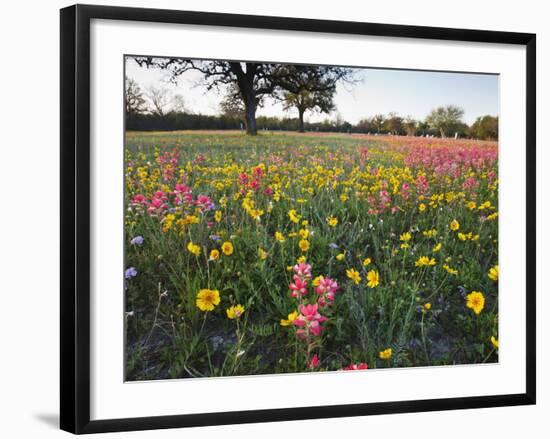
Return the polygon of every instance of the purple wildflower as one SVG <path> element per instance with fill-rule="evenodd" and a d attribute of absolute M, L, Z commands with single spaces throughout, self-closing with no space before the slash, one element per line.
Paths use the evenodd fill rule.
<path fill-rule="evenodd" d="M 144 240 L 145 239 L 141 236 L 136 236 L 129 242 L 133 245 L 137 245 L 141 246 L 143 244 Z"/>
<path fill-rule="evenodd" d="M 129 279 L 133 277 L 137 276 L 138 272 L 136 268 L 134 267 L 130 267 L 125 270 L 125 279 Z"/>

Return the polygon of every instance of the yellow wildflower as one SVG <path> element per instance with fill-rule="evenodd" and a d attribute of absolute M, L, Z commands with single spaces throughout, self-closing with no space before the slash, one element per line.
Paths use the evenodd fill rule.
<path fill-rule="evenodd" d="M 427 256 L 422 256 L 415 262 L 415 266 L 420 267 L 427 266 L 431 266 L 436 265 L 436 261 L 434 258 L 430 258 Z"/>
<path fill-rule="evenodd" d="M 293 209 L 288 212 L 289 219 L 296 224 L 299 223 L 300 217 L 301 216 L 297 214 L 296 210 Z"/>
<path fill-rule="evenodd" d="M 459 223 L 456 219 L 452 219 L 454 220 L 450 223 L 450 228 L 452 231 L 456 231 L 460 228 L 460 224 Z"/>
<path fill-rule="evenodd" d="M 288 326 L 292 324 L 297 318 L 299 314 L 297 311 L 295 311 L 288 314 L 287 319 L 281 319 L 280 321 L 280 325 L 283 326 Z"/>
<path fill-rule="evenodd" d="M 498 281 L 499 275 L 499 267 L 500 266 L 496 265 L 489 269 L 488 275 L 489 279 L 493 280 L 494 281 Z"/>
<path fill-rule="evenodd" d="M 197 294 L 196 302 L 196 306 L 202 311 L 213 311 L 220 302 L 220 296 L 218 290 L 202 289 Z"/>
<path fill-rule="evenodd" d="M 215 261 L 219 259 L 220 255 L 220 254 L 219 250 L 215 249 L 211 250 L 209 258 L 210 261 Z"/>
<path fill-rule="evenodd" d="M 301 239 L 298 244 L 299 247 L 302 252 L 305 252 L 309 250 L 310 246 L 310 245 L 309 241 L 305 239 Z"/>
<path fill-rule="evenodd" d="M 436 236 L 437 234 L 437 230 L 435 229 L 430 229 L 432 230 L 427 230 L 422 232 L 425 237 L 432 238 Z"/>
<path fill-rule="evenodd" d="M 448 273 L 452 275 L 456 275 L 458 274 L 458 270 L 452 268 L 448 265 L 447 264 L 443 264 L 443 267 Z"/>
<path fill-rule="evenodd" d="M 312 282 L 312 285 L 316 287 L 319 286 L 320 282 L 324 279 L 324 276 L 320 275 L 316 277 L 315 277 Z"/>
<path fill-rule="evenodd" d="M 466 296 L 466 306 L 470 309 L 477 315 L 479 315 L 483 309 L 485 304 L 485 299 L 483 293 L 477 291 L 473 291 Z"/>
<path fill-rule="evenodd" d="M 188 251 L 196 256 L 199 256 L 201 252 L 201 248 L 200 245 L 196 244 L 192 243 L 194 242 L 189 242 L 187 246 L 187 249 Z"/>
<path fill-rule="evenodd" d="M 227 241 L 223 243 L 221 247 L 223 253 L 228 256 L 234 253 L 234 247 L 232 243 L 228 241 Z"/>
<path fill-rule="evenodd" d="M 259 258 L 263 260 L 267 259 L 267 258 L 269 254 L 263 248 L 259 248 L 258 250 L 258 254 Z"/>
<path fill-rule="evenodd" d="M 367 286 L 371 288 L 375 288 L 376 287 L 380 284 L 379 275 L 378 271 L 374 270 L 370 270 L 367 274 Z"/>
<path fill-rule="evenodd" d="M 232 306 L 226 310 L 227 317 L 230 319 L 236 319 L 240 318 L 245 311 L 245 309 L 242 305 L 238 304 L 233 306 Z"/>
<path fill-rule="evenodd" d="M 346 274 L 348 278 L 352 280 L 356 285 L 360 283 L 361 279 L 359 272 L 352 268 L 353 269 L 350 269 L 346 270 Z"/>

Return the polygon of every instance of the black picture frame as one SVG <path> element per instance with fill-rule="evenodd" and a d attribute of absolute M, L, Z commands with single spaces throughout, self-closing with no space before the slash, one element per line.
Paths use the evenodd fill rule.
<path fill-rule="evenodd" d="M 536 404 L 536 323 L 535 319 L 536 249 L 536 189 L 535 185 L 536 139 L 536 34 L 352 22 L 150 9 L 79 5 L 60 10 L 60 59 L 61 110 L 60 114 L 61 148 L 61 214 L 60 363 L 60 427 L 75 434 L 262 422 L 414 412 Z M 486 396 L 325 406 L 215 413 L 188 414 L 120 419 L 90 420 L 90 165 L 90 23 L 92 19 L 121 20 L 299 31 L 472 42 L 512 44 L 526 46 L 526 155 L 527 163 L 526 226 L 526 358 L 526 393 Z"/>

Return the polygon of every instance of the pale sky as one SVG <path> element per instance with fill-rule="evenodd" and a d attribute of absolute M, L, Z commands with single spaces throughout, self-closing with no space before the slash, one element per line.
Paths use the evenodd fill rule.
<path fill-rule="evenodd" d="M 364 118 L 379 114 L 397 113 L 404 117 L 409 115 L 422 121 L 432 109 L 439 106 L 456 105 L 464 109 L 463 121 L 470 125 L 478 117 L 487 114 L 497 116 L 499 107 L 498 76 L 494 75 L 378 69 L 372 68 L 357 68 L 355 77 L 358 81 L 354 84 L 339 84 L 334 99 L 338 111 L 343 119 L 353 124 Z M 208 92 L 200 83 L 202 77 L 201 73 L 190 71 L 180 76 L 177 85 L 167 82 L 167 72 L 138 66 L 133 60 L 127 60 L 126 75 L 134 80 L 144 89 L 150 86 L 165 87 L 175 94 L 179 94 L 183 97 L 186 109 L 196 113 L 214 115 L 219 113 L 219 104 L 225 94 L 214 89 Z M 263 108 L 259 108 L 256 115 L 296 117 L 297 113 L 283 111 L 281 104 L 268 99 Z M 305 121 L 317 122 L 328 117 L 334 118 L 335 113 L 330 115 L 306 112 Z"/>

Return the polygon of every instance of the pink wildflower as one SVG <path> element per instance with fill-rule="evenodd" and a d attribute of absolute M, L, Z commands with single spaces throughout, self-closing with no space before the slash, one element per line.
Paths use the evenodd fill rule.
<path fill-rule="evenodd" d="M 312 275 L 311 274 L 311 265 L 303 262 L 302 262 L 298 264 L 296 264 L 293 268 L 293 270 L 295 274 L 299 279 L 307 281 L 307 280 L 311 279 Z"/>
<path fill-rule="evenodd" d="M 368 369 L 368 365 L 367 363 L 363 363 L 353 364 L 353 363 L 341 369 L 342 370 L 346 371 L 351 370 L 364 370 Z"/>
<path fill-rule="evenodd" d="M 315 292 L 317 292 L 320 296 L 318 300 L 318 304 L 322 307 L 333 304 L 336 293 L 339 287 L 336 281 L 332 279 L 327 277 L 320 280 L 319 285 L 315 288 Z"/>
<path fill-rule="evenodd" d="M 212 210 L 215 206 L 211 198 L 205 195 L 199 195 L 194 203 L 200 208 L 201 212 Z"/>
<path fill-rule="evenodd" d="M 300 315 L 293 321 L 294 325 L 304 329 L 298 329 L 296 333 L 298 336 L 306 338 L 311 333 L 316 336 L 320 335 L 323 329 L 321 324 L 328 319 L 318 312 L 318 304 L 308 304 L 299 306 Z"/>
<path fill-rule="evenodd" d="M 132 201 L 133 204 L 147 204 L 147 202 L 145 196 L 141 194 L 136 194 L 138 195 L 135 195 Z"/>
<path fill-rule="evenodd" d="M 319 359 L 317 354 L 314 354 L 312 358 L 310 359 L 308 367 L 311 369 L 314 369 L 318 367 L 320 363 Z"/>
<path fill-rule="evenodd" d="M 293 276 L 294 282 L 289 285 L 290 291 L 291 289 L 291 297 L 295 298 L 299 296 L 299 295 L 304 296 L 307 294 L 307 287 L 308 285 L 306 280 L 302 280 L 301 278 L 296 275 Z"/>

